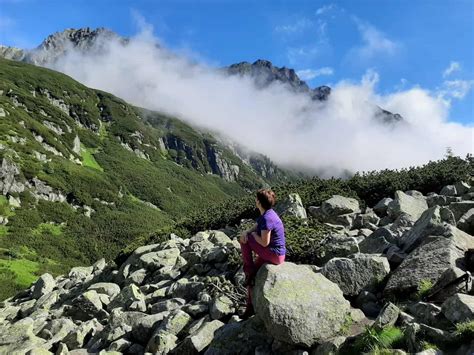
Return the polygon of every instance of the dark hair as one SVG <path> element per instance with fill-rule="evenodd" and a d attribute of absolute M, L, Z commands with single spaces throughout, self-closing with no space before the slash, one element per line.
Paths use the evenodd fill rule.
<path fill-rule="evenodd" d="M 264 209 L 267 210 L 271 208 L 275 205 L 276 200 L 276 196 L 274 192 L 270 189 L 260 189 L 259 191 L 258 189 L 256 196 L 258 200 Z"/>

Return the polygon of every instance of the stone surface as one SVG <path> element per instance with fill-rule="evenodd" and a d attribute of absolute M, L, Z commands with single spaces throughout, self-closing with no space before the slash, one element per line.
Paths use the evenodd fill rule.
<path fill-rule="evenodd" d="M 301 199 L 299 195 L 295 193 L 292 193 L 282 199 L 275 205 L 274 210 L 281 216 L 291 216 L 296 217 L 302 219 L 307 219 L 307 214 Z"/>
<path fill-rule="evenodd" d="M 459 293 L 452 296 L 445 301 L 442 305 L 441 309 L 446 318 L 455 323 L 467 321 L 474 320 L 474 296 Z"/>
<path fill-rule="evenodd" d="M 270 353 L 272 339 L 267 334 L 262 320 L 257 317 L 253 317 L 247 320 L 239 322 L 226 324 L 220 327 L 214 334 L 214 338 L 205 352 L 204 355 L 212 355 L 233 354 L 237 352 L 237 349 L 242 354 L 257 354 L 256 350 L 257 348 L 264 349 Z"/>
<path fill-rule="evenodd" d="M 212 320 L 214 321 L 205 322 L 191 335 L 185 338 L 176 351 L 177 354 L 187 355 L 191 355 L 199 353 L 203 351 L 213 340 L 216 332 L 226 324 L 218 320 Z"/>
<path fill-rule="evenodd" d="M 345 296 L 356 296 L 364 289 L 369 290 L 374 288 L 390 273 L 390 266 L 386 257 L 370 254 L 356 254 L 348 258 L 334 258 L 325 264 L 321 271 L 324 276 L 339 286 Z"/>
<path fill-rule="evenodd" d="M 322 265 L 331 259 L 337 257 L 345 257 L 355 253 L 359 253 L 359 247 L 357 241 L 354 237 L 349 237 L 341 235 L 329 235 L 321 241 L 320 246 L 317 248 L 316 253 L 317 258 Z"/>
<path fill-rule="evenodd" d="M 322 342 L 336 335 L 343 325 L 350 308 L 349 303 L 345 300 L 339 287 L 320 274 L 315 273 L 305 266 L 300 266 L 287 262 L 280 265 L 271 265 L 267 264 L 259 270 L 253 291 L 253 303 L 258 316 L 263 320 L 269 334 L 288 343 L 309 346 Z M 309 308 L 313 312 L 306 312 Z"/>
<path fill-rule="evenodd" d="M 221 295 L 221 296 L 214 298 L 210 305 L 210 315 L 212 319 L 220 319 L 226 316 L 227 315 L 234 313 L 235 309 L 233 303 L 231 299 L 224 295 Z"/>
<path fill-rule="evenodd" d="M 395 194 L 394 200 L 388 205 L 387 212 L 389 216 L 395 219 L 396 218 L 403 214 L 407 215 L 413 220 L 417 220 L 421 215 L 428 207 L 426 200 L 423 198 L 411 196 L 401 191 L 396 191 Z"/>
<path fill-rule="evenodd" d="M 376 319 L 374 323 L 374 326 L 381 329 L 389 326 L 393 326 L 396 322 L 398 318 L 400 311 L 400 310 L 397 306 L 390 302 L 389 301 L 382 309 L 380 313 Z"/>
<path fill-rule="evenodd" d="M 450 225 L 445 236 L 430 236 L 426 237 L 421 245 L 408 255 L 398 268 L 391 273 L 384 292 L 387 294 L 403 294 L 407 295 L 416 291 L 423 280 L 427 280 L 434 284 L 447 269 L 454 267 L 462 267 L 462 261 L 466 250 L 470 248 L 474 248 L 474 238 Z"/>
<path fill-rule="evenodd" d="M 33 287 L 32 296 L 33 298 L 38 299 L 44 295 L 52 291 L 55 286 L 56 285 L 53 276 L 48 273 L 41 275 L 40 277 L 35 283 Z"/>
<path fill-rule="evenodd" d="M 350 213 L 359 213 L 360 211 L 359 202 L 355 199 L 342 196 L 338 195 L 334 195 L 329 199 L 323 202 L 321 205 L 322 212 L 327 216 L 336 216 L 345 214 Z"/>

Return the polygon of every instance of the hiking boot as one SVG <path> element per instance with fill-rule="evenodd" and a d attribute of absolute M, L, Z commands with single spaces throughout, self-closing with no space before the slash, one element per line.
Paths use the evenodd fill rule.
<path fill-rule="evenodd" d="M 254 315 L 255 315 L 255 313 L 254 309 L 252 305 L 247 305 L 247 307 L 245 311 L 240 317 L 242 320 L 245 320 L 249 318 Z"/>

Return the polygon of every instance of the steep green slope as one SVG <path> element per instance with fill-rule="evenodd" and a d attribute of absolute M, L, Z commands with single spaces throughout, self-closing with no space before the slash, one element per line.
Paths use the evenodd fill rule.
<path fill-rule="evenodd" d="M 267 181 L 238 157 L 208 134 L 199 132 L 178 120 L 134 107 L 107 93 L 87 88 L 63 74 L 26 64 L 0 59 L 0 222 L 0 298 L 28 285 L 35 276 L 47 270 L 53 273 L 61 272 L 65 267 L 90 262 L 102 257 L 112 258 L 123 248 L 137 238 L 143 238 L 158 229 L 198 209 L 236 197 L 243 196 L 247 190 L 288 176 L 268 163 L 275 173 Z"/>

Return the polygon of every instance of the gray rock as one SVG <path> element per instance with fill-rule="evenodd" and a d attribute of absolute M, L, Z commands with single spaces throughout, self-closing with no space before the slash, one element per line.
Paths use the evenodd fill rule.
<path fill-rule="evenodd" d="M 465 251 L 470 248 L 474 248 L 474 238 L 450 225 L 445 236 L 429 236 L 425 238 L 423 243 L 410 254 L 408 256 L 397 269 L 392 272 L 388 281 L 384 292 L 387 294 L 401 294 L 408 295 L 417 290 L 422 281 L 427 280 L 435 284 L 444 272 L 448 269 L 456 266 L 460 266 Z"/>
<path fill-rule="evenodd" d="M 170 286 L 169 295 L 176 298 L 183 298 L 187 300 L 195 298 L 199 292 L 205 288 L 205 284 L 202 282 L 196 282 L 190 281 L 187 279 L 183 278 L 178 280 Z"/>
<path fill-rule="evenodd" d="M 235 312 L 234 306 L 232 300 L 226 296 L 222 295 L 215 298 L 211 301 L 210 308 L 210 315 L 212 319 L 220 319 L 226 316 Z"/>
<path fill-rule="evenodd" d="M 440 195 L 451 196 L 456 196 L 457 194 L 456 187 L 453 185 L 445 185 L 440 192 Z"/>
<path fill-rule="evenodd" d="M 125 281 L 125 282 L 128 286 L 128 284 L 142 285 L 147 275 L 147 270 L 143 268 L 141 268 L 130 273 Z"/>
<path fill-rule="evenodd" d="M 474 318 L 474 296 L 459 293 L 452 296 L 445 301 L 442 305 L 441 309 L 446 318 L 455 323 L 473 320 Z"/>
<path fill-rule="evenodd" d="M 359 228 L 357 229 L 365 228 L 369 228 L 369 229 L 377 226 L 380 220 L 380 219 L 372 210 L 368 209 L 367 210 L 364 214 L 357 214 L 356 216 L 353 224 L 353 228 Z"/>
<path fill-rule="evenodd" d="M 257 348 L 264 348 L 270 350 L 272 339 L 267 333 L 262 320 L 257 317 L 252 317 L 248 320 L 235 323 L 226 324 L 222 326 L 214 333 L 214 337 L 204 355 L 211 355 L 235 354 L 237 350 L 242 354 L 255 354 Z M 220 321 L 212 321 L 216 323 Z M 217 323 L 216 326 L 221 324 Z"/>
<path fill-rule="evenodd" d="M 103 306 L 98 293 L 94 290 L 90 290 L 83 293 L 83 294 L 73 301 L 72 307 L 68 310 L 67 314 L 74 319 L 84 321 L 96 318 L 100 320 L 104 319 L 109 315 L 103 310 Z"/>
<path fill-rule="evenodd" d="M 471 235 L 474 235 L 474 208 L 472 208 L 469 210 L 463 215 L 461 217 L 458 221 L 457 226 L 458 228 Z"/>
<path fill-rule="evenodd" d="M 120 307 L 126 310 L 132 310 L 145 312 L 146 310 L 145 298 L 143 294 L 137 286 L 133 284 L 123 287 L 118 295 L 113 298 L 107 308 L 109 310 Z"/>
<path fill-rule="evenodd" d="M 339 351 L 342 346 L 345 342 L 346 341 L 346 337 L 342 336 L 337 336 L 325 342 L 318 346 L 315 350 L 310 353 L 312 355 L 334 355 L 339 354 Z"/>
<path fill-rule="evenodd" d="M 112 298 L 119 294 L 120 292 L 120 288 L 117 284 L 113 283 L 110 283 L 103 282 L 99 283 L 96 283 L 89 286 L 88 290 L 93 290 L 100 294 L 105 294 Z"/>
<path fill-rule="evenodd" d="M 460 196 L 465 194 L 469 192 L 471 188 L 471 187 L 468 183 L 464 182 L 461 181 L 454 184 L 456 191 L 457 195 Z"/>
<path fill-rule="evenodd" d="M 176 354 L 188 355 L 192 355 L 200 353 L 213 341 L 215 334 L 218 330 L 224 326 L 224 323 L 218 320 L 212 320 L 214 321 L 205 322 L 200 326 L 198 330 L 191 335 L 185 338 L 178 348 L 176 350 Z"/>
<path fill-rule="evenodd" d="M 35 335 L 34 330 L 34 322 L 32 318 L 26 317 L 12 324 L 11 326 L 3 328 L 0 332 L 0 354 L 23 354 L 33 349 L 43 346 L 46 342 L 45 340 Z"/>
<path fill-rule="evenodd" d="M 417 220 L 421 215 L 428 207 L 426 200 L 424 198 L 416 197 L 408 195 L 401 191 L 396 191 L 394 200 L 388 205 L 387 211 L 388 215 L 395 219 L 402 214 L 409 216 L 413 220 Z"/>
<path fill-rule="evenodd" d="M 449 268 L 444 271 L 433 286 L 430 293 L 431 293 L 430 300 L 438 303 L 443 302 L 448 298 L 456 293 L 460 293 L 468 291 L 472 288 L 472 280 L 469 280 L 461 282 L 453 282 L 463 276 L 466 276 L 466 271 L 455 266 Z"/>
<path fill-rule="evenodd" d="M 170 353 L 176 346 L 178 339 L 175 335 L 165 331 L 159 330 L 153 334 L 148 343 L 146 347 L 146 352 L 151 353 L 158 355 L 162 355 Z"/>
<path fill-rule="evenodd" d="M 169 312 L 165 311 L 160 313 L 142 316 L 135 320 L 131 324 L 131 330 L 133 339 L 140 343 L 144 344 L 148 342 L 153 332 L 165 318 L 169 316 Z"/>
<path fill-rule="evenodd" d="M 431 236 L 442 235 L 446 232 L 446 225 L 442 221 L 440 213 L 440 207 L 435 206 L 425 210 L 420 217 L 416 222 L 412 228 L 402 235 L 401 242 L 403 251 L 409 253 L 419 245 L 420 245 L 427 236 Z"/>
<path fill-rule="evenodd" d="M 321 271 L 325 277 L 338 285 L 345 296 L 356 296 L 364 289 L 368 290 L 373 289 L 390 273 L 390 267 L 387 258 L 378 255 L 368 254 L 356 254 L 348 258 L 334 258 L 325 264 Z"/>
<path fill-rule="evenodd" d="M 157 331 L 165 331 L 171 334 L 178 336 L 186 327 L 193 319 L 185 312 L 181 310 L 173 310 L 163 321 L 157 329 Z"/>
<path fill-rule="evenodd" d="M 359 253 L 359 247 L 357 241 L 354 237 L 348 237 L 340 235 L 329 235 L 322 241 L 317 249 L 316 253 L 317 257 L 321 264 L 325 263 L 331 259 L 337 257 L 345 257 L 355 253 Z"/>
<path fill-rule="evenodd" d="M 470 201 L 468 200 L 466 201 L 456 202 L 449 204 L 449 208 L 453 213 L 456 221 L 459 221 L 463 215 L 469 211 L 470 209 L 474 208 L 474 201 Z"/>
<path fill-rule="evenodd" d="M 90 267 L 73 267 L 70 271 L 68 275 L 68 277 L 72 280 L 83 280 L 93 273 L 93 266 L 88 266 Z"/>
<path fill-rule="evenodd" d="M 392 303 L 388 302 L 382 309 L 380 313 L 376 319 L 374 323 L 374 327 L 381 329 L 389 326 L 393 326 L 396 322 L 398 318 L 400 311 L 400 309 Z"/>
<path fill-rule="evenodd" d="M 266 264 L 258 272 L 253 293 L 253 303 L 258 316 L 263 320 L 268 333 L 291 344 L 309 346 L 322 342 L 336 335 L 340 330 L 350 309 L 349 303 L 345 300 L 339 287 L 320 274 L 312 272 L 309 268 L 288 262 L 279 265 Z M 310 308 L 313 312 L 305 312 Z"/>
<path fill-rule="evenodd" d="M 171 311 L 182 307 L 186 302 L 184 299 L 180 298 L 171 298 L 173 299 L 169 299 L 161 301 L 156 303 L 151 306 L 151 312 L 154 313 L 159 313 L 165 311 Z"/>
<path fill-rule="evenodd" d="M 428 207 L 439 206 L 444 206 L 448 204 L 448 202 L 446 196 L 442 195 L 432 194 L 434 195 L 427 196 L 427 201 Z"/>
<path fill-rule="evenodd" d="M 138 267 L 153 271 L 165 266 L 174 266 L 180 254 L 179 248 L 172 248 L 170 249 L 160 250 L 144 254 L 139 257 L 138 263 Z"/>
<path fill-rule="evenodd" d="M 378 215 L 382 217 L 387 215 L 387 213 L 388 205 L 394 200 L 391 198 L 386 197 L 386 198 L 381 199 L 373 208 L 374 212 Z"/>
<path fill-rule="evenodd" d="M 301 199 L 299 195 L 295 193 L 292 193 L 287 196 L 278 202 L 274 208 L 277 213 L 282 216 L 293 216 L 302 219 L 307 219 L 307 214 Z"/>
<path fill-rule="evenodd" d="M 213 243 L 214 245 L 222 247 L 231 245 L 232 241 L 224 232 L 220 231 L 211 231 L 210 234 L 209 241 Z"/>
<path fill-rule="evenodd" d="M 431 303 L 421 302 L 416 302 L 418 303 L 409 304 L 407 308 L 410 313 L 416 318 L 417 322 L 426 324 L 432 326 L 438 326 L 443 321 L 440 316 L 441 312 L 441 308 Z"/>
<path fill-rule="evenodd" d="M 330 217 L 351 213 L 360 213 L 359 202 L 355 199 L 342 196 L 338 195 L 334 195 L 329 199 L 323 202 L 321 206 L 322 212 L 327 216 L 332 216 Z"/>
<path fill-rule="evenodd" d="M 388 249 L 391 245 L 396 243 L 396 238 L 393 232 L 389 228 L 385 227 L 380 227 L 367 237 L 363 241 L 359 243 L 359 248 L 361 253 L 366 253 L 371 254 L 382 253 Z"/>
<path fill-rule="evenodd" d="M 401 249 L 394 245 L 391 245 L 385 252 L 387 258 L 390 264 L 393 265 L 397 266 L 403 262 L 403 261 L 407 256 L 408 255 L 401 250 Z"/>
<path fill-rule="evenodd" d="M 44 295 L 52 291 L 56 285 L 54 278 L 48 273 L 46 273 L 40 276 L 40 277 L 35 283 L 33 287 L 32 296 L 34 299 L 38 299 Z"/>
<path fill-rule="evenodd" d="M 70 333 L 63 339 L 63 343 L 67 346 L 69 350 L 77 349 L 81 348 L 84 344 L 84 340 L 88 337 L 93 335 L 98 331 L 103 330 L 101 324 L 97 320 L 93 319 L 79 325 L 75 330 Z"/>

